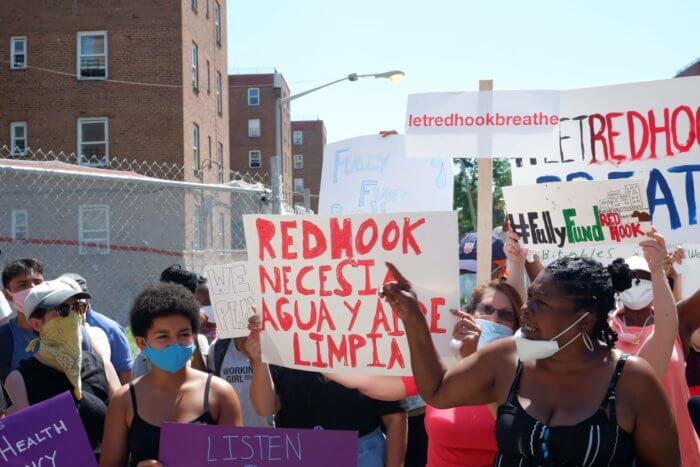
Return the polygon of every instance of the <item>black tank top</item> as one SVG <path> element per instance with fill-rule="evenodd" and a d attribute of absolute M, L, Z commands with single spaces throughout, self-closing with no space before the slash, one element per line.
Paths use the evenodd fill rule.
<path fill-rule="evenodd" d="M 631 435 L 618 426 L 615 411 L 615 399 L 617 382 L 623 370 L 627 355 L 621 355 L 605 397 L 599 409 L 589 418 L 573 426 L 560 426 L 550 427 L 526 413 L 518 401 L 519 384 L 522 371 L 522 362 L 518 362 L 516 374 L 506 402 L 498 408 L 496 424 L 496 435 L 499 452 L 494 460 L 494 466 L 501 467 L 552 466 L 635 466 L 633 439 Z M 604 412 L 610 403 L 610 417 Z"/>
<path fill-rule="evenodd" d="M 94 450 L 100 446 L 103 434 L 104 423 L 108 400 L 108 388 L 103 360 L 89 352 L 82 352 L 81 371 L 82 399 L 75 402 L 79 415 L 87 433 L 91 445 Z M 30 358 L 20 362 L 18 369 L 24 380 L 29 404 L 33 405 L 68 391 L 73 395 L 73 388 L 65 374 L 42 363 L 37 358 Z"/>
<path fill-rule="evenodd" d="M 159 450 L 160 432 L 161 428 L 146 422 L 140 417 L 138 413 L 135 389 L 132 383 L 128 383 L 131 397 L 133 412 L 133 419 L 130 427 L 129 427 L 127 440 L 129 453 L 129 461 L 131 466 L 135 467 L 140 461 L 153 459 L 158 461 Z M 212 375 L 209 375 L 206 381 L 204 396 L 204 413 L 189 424 L 199 424 L 216 425 L 217 421 L 212 417 L 209 411 L 209 391 Z"/>
<path fill-rule="evenodd" d="M 690 346 L 688 354 L 686 361 L 686 379 L 689 387 L 692 388 L 696 386 L 700 386 L 700 352 L 696 351 L 693 346 Z"/>

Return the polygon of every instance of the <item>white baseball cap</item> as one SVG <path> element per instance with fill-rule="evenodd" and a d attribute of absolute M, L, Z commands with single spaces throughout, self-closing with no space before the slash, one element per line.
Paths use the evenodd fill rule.
<path fill-rule="evenodd" d="M 91 295 L 82 291 L 79 285 L 70 279 L 62 276 L 61 278 L 44 282 L 32 288 L 25 300 L 24 305 L 24 313 L 26 318 L 29 319 L 33 312 L 38 308 L 51 309 L 60 305 L 70 298 L 91 298 Z M 75 283 L 71 285 L 70 281 Z"/>

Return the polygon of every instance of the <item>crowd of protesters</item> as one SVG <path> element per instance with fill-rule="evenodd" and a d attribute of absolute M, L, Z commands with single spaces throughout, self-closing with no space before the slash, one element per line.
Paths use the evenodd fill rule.
<path fill-rule="evenodd" d="M 663 237 L 654 230 L 640 243 L 641 255 L 617 260 L 607 267 L 587 257 L 565 257 L 545 265 L 520 247 L 516 233 L 506 232 L 507 275 L 474 289 L 462 310 L 451 310 L 457 317 L 451 348 L 460 362 L 447 370 L 442 365 L 411 282 L 391 263 L 386 264 L 395 280 L 381 287 L 380 295 L 403 322 L 409 345 L 413 377 L 362 376 L 302 371 L 263 363 L 260 344 L 261 324 L 258 316 L 250 317 L 248 338 L 218 338 L 205 278 L 176 264 L 166 269 L 135 297 L 130 313 L 130 330 L 140 353 L 133 358 L 125 330 L 116 322 L 92 308 L 88 282 L 75 270 L 49 280 L 44 277 L 44 266 L 38 259 L 16 259 L 6 264 L 2 272 L 2 291 L 10 309 L 0 315 L 0 410 L 5 416 L 70 390 L 100 466 L 158 466 L 161 423 L 168 422 L 239 426 L 347 430 L 358 432 L 358 466 L 458 466 L 639 465 L 700 467 L 700 291 L 681 301 L 678 265 L 683 259 L 682 248 L 668 254 Z"/>

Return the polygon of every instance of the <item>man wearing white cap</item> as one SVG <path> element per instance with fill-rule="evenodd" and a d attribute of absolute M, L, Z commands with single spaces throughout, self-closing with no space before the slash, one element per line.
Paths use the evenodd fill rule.
<path fill-rule="evenodd" d="M 12 413 L 60 394 L 68 390 L 72 393 L 93 449 L 97 449 L 101 441 L 107 402 L 120 385 L 116 372 L 109 361 L 91 352 L 83 352 L 81 326 L 87 306 L 85 300 L 91 296 L 74 288 L 64 280 L 45 281 L 32 289 L 25 299 L 23 314 L 37 336 L 28 346 L 40 346 L 32 358 L 22 361 L 17 369 L 10 373 L 6 381 L 6 387 L 13 404 L 8 412 Z"/>

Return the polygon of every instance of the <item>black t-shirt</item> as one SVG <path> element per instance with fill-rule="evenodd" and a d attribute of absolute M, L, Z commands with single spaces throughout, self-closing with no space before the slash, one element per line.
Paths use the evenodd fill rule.
<path fill-rule="evenodd" d="M 379 401 L 362 395 L 359 391 L 347 388 L 334 382 L 325 380 L 322 375 L 316 372 L 308 372 L 269 365 L 276 391 L 281 403 L 281 409 L 275 419 L 277 427 L 284 428 L 330 429 L 358 431 L 360 437 L 367 434 L 381 425 L 381 416 L 404 411 L 398 401 L 390 402 Z"/>
<path fill-rule="evenodd" d="M 81 379 L 82 399 L 75 403 L 93 449 L 99 447 L 102 438 L 108 399 L 108 387 L 103 362 L 101 358 L 89 352 L 83 352 L 81 364 Z M 35 358 L 21 361 L 18 369 L 24 380 L 29 404 L 33 405 L 56 396 L 68 390 L 74 398 L 73 388 L 65 374 L 40 362 Z"/>

